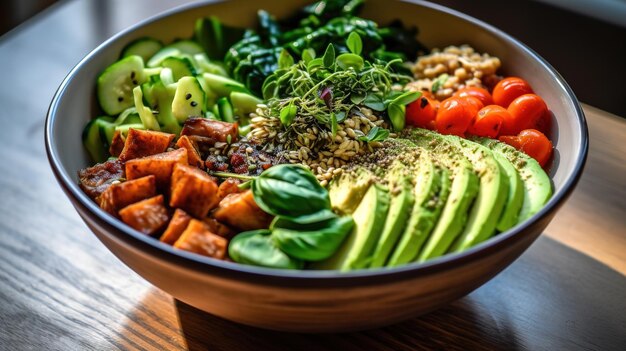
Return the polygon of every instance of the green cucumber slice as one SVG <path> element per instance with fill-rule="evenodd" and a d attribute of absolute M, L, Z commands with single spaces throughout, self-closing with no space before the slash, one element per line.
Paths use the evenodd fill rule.
<path fill-rule="evenodd" d="M 206 97 L 198 80 L 194 77 L 182 77 L 178 82 L 172 105 L 172 112 L 174 116 L 179 123 L 182 123 L 191 116 L 203 116 L 206 107 L 205 102 Z"/>
<path fill-rule="evenodd" d="M 232 79 L 218 75 L 210 73 L 203 73 L 202 78 L 208 89 L 215 93 L 219 97 L 225 97 L 229 96 L 233 92 L 241 92 L 250 94 L 247 88 L 241 83 Z"/>
<path fill-rule="evenodd" d="M 144 72 L 144 64 L 143 60 L 140 56 L 134 55 L 122 59 L 114 63 L 103 71 L 97 79 L 97 95 L 99 103 L 103 111 L 108 115 L 116 115 L 133 105 L 132 89 L 144 83 L 146 79 Z"/>
<path fill-rule="evenodd" d="M 195 62 L 197 67 L 201 73 L 210 73 L 226 77 L 230 77 L 229 76 L 226 69 L 222 63 L 215 62 L 211 62 L 205 54 L 201 53 L 202 54 L 197 54 L 193 56 Z"/>
<path fill-rule="evenodd" d="M 166 46 L 153 55 L 147 62 L 147 66 L 152 68 L 157 67 L 161 65 L 162 61 L 169 57 L 177 57 L 181 55 L 181 51 L 179 49 L 168 46 Z"/>
<path fill-rule="evenodd" d="M 156 102 L 158 113 L 156 117 L 159 123 L 162 127 L 162 130 L 169 133 L 180 134 L 181 128 L 177 120 L 172 113 L 172 105 L 176 91 L 176 87 L 172 85 L 165 86 L 162 81 L 159 81 L 153 85 L 152 89 Z"/>
<path fill-rule="evenodd" d="M 192 55 L 199 54 L 204 52 L 203 48 L 196 42 L 192 40 L 180 40 L 174 42 L 167 46 L 167 47 L 176 49 L 180 51 L 180 53 L 185 54 Z"/>
<path fill-rule="evenodd" d="M 196 70 L 191 60 L 186 57 L 175 57 L 171 56 L 164 59 L 161 63 L 162 67 L 171 69 L 174 81 L 177 81 L 181 78 L 185 76 L 196 76 Z"/>
<path fill-rule="evenodd" d="M 232 123 L 235 122 L 233 108 L 227 97 L 223 97 L 219 99 L 218 99 L 217 103 L 219 114 L 220 117 L 223 121 Z"/>
<path fill-rule="evenodd" d="M 140 86 L 133 88 L 133 93 L 135 105 L 140 118 L 144 127 L 151 130 L 160 131 L 160 127 L 158 122 L 151 109 L 145 106 L 143 102 L 143 94 Z"/>
<path fill-rule="evenodd" d="M 121 57 L 123 58 L 134 55 L 141 56 L 144 62 L 148 60 L 158 52 L 163 46 L 161 42 L 153 38 L 145 37 L 134 40 L 130 43 L 122 50 Z"/>
<path fill-rule="evenodd" d="M 108 156 L 108 147 L 109 143 L 106 138 L 105 134 L 106 134 L 105 128 L 108 129 L 112 126 L 114 121 L 112 117 L 102 116 L 90 121 L 85 127 L 82 134 L 82 138 L 83 144 L 91 157 L 96 163 L 100 163 L 106 161 Z"/>

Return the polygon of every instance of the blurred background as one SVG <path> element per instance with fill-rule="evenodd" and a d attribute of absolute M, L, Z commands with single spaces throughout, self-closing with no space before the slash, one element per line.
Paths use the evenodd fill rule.
<path fill-rule="evenodd" d="M 450 7 L 480 19 L 497 27 L 520 40 L 537 52 L 555 67 L 572 87 L 580 101 L 626 118 L 626 22 L 626 0 L 477 0 L 473 1 L 453 0 L 434 0 L 434 2 Z M 0 5 L 0 41 L 23 22 L 43 11 L 52 11 L 63 1 L 49 0 L 1 0 Z M 74 0 L 94 3 L 101 17 L 106 17 L 107 3 L 111 0 Z M 172 7 L 182 2 L 174 0 Z M 168 1 L 157 1 L 161 6 Z"/>

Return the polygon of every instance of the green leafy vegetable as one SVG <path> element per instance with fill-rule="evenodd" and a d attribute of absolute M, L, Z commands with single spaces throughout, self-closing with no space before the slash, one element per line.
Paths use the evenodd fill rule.
<path fill-rule="evenodd" d="M 333 44 L 329 44 L 322 58 L 323 63 L 326 68 L 331 68 L 334 63 L 335 59 L 335 50 Z"/>
<path fill-rule="evenodd" d="M 287 50 L 283 49 L 280 54 L 278 61 L 278 68 L 281 69 L 286 69 L 290 67 L 294 64 L 294 60 Z"/>
<path fill-rule="evenodd" d="M 255 201 L 262 210 L 273 215 L 280 215 L 289 218 L 311 215 L 330 208 L 330 203 L 328 191 L 319 184 L 313 173 L 301 166 L 284 164 L 271 167 L 265 171 L 253 181 L 252 188 Z"/>
<path fill-rule="evenodd" d="M 432 83 L 431 90 L 434 94 L 435 93 L 443 87 L 443 86 L 449 78 L 449 75 L 445 73 L 437 77 L 436 80 Z"/>
<path fill-rule="evenodd" d="M 356 55 L 360 55 L 362 51 L 363 46 L 361 38 L 356 32 L 352 32 L 349 36 L 346 43 L 348 48 L 350 52 Z"/>
<path fill-rule="evenodd" d="M 297 107 L 292 104 L 294 103 L 291 103 L 285 107 L 282 108 L 280 112 L 280 119 L 282 124 L 286 126 L 288 126 L 292 123 L 294 118 L 295 118 L 297 111 Z"/>
<path fill-rule="evenodd" d="M 376 126 L 371 129 L 370 130 L 367 135 L 363 135 L 358 137 L 357 139 L 361 141 L 370 142 L 379 141 L 383 141 L 389 136 L 390 132 L 389 130 Z"/>
<path fill-rule="evenodd" d="M 347 235 L 353 227 L 354 222 L 351 216 L 340 217 L 339 216 L 311 224 L 303 225 L 278 216 L 274 221 L 274 228 L 271 235 L 277 247 L 290 256 L 296 258 L 307 261 L 317 261 L 325 259 L 333 255 L 342 243 Z"/>
<path fill-rule="evenodd" d="M 270 235 L 270 230 L 256 230 L 241 233 L 232 238 L 229 244 L 228 250 L 230 258 L 239 263 L 261 266 L 272 268 L 287 269 L 301 269 L 304 263 L 287 255 L 276 246 Z"/>

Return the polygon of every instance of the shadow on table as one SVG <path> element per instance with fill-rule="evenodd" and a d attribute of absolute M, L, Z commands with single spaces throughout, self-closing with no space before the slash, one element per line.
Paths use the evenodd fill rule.
<path fill-rule="evenodd" d="M 175 302 L 183 335 L 189 351 L 210 350 L 331 350 L 429 350 L 436 349 L 457 350 L 478 349 L 501 350 L 516 350 L 518 347 L 515 336 L 507 329 L 499 329 L 488 316 L 482 317 L 474 311 L 473 302 L 468 297 L 425 316 L 380 329 L 359 332 L 336 334 L 303 334 L 278 332 L 237 324 L 203 312 L 178 300 Z"/>

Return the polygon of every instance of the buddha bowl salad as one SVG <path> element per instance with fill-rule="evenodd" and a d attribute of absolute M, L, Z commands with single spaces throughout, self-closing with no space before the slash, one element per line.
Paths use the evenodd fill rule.
<path fill-rule="evenodd" d="M 135 229 L 182 250 L 244 264 L 286 269 L 336 269 L 341 271 L 408 264 L 467 249 L 522 222 L 540 210 L 552 194 L 551 182 L 544 170 L 552 156 L 552 143 L 546 138 L 551 114 L 543 101 L 523 78 L 498 76 L 500 60 L 466 46 L 429 50 L 417 41 L 417 30 L 394 21 L 385 27 L 357 16 L 363 0 L 323 0 L 306 7 L 288 19 L 280 21 L 260 10 L 257 29 L 233 28 L 212 17 L 196 20 L 194 37 L 165 44 L 154 38 L 142 38 L 128 44 L 117 61 L 104 70 L 97 79 L 97 97 L 104 115 L 90 121 L 83 132 L 83 143 L 96 164 L 79 172 L 80 187 L 105 210 Z"/>

